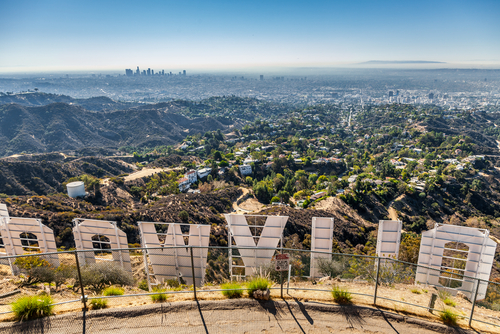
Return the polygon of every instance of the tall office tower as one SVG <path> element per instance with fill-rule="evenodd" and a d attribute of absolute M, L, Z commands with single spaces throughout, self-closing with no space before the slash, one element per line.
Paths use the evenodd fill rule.
<path fill-rule="evenodd" d="M 138 67 L 137 65 L 136 75 L 140 75 L 139 65 Z"/>
<path fill-rule="evenodd" d="M 183 76 L 186 76 L 186 70 L 183 70 Z"/>
<path fill-rule="evenodd" d="M 133 76 L 133 71 L 130 69 L 126 69 L 125 72 L 126 72 L 126 76 Z"/>
<path fill-rule="evenodd" d="M 152 75 L 151 74 L 151 70 L 152 69 L 148 68 L 147 73 L 148 76 Z"/>
<path fill-rule="evenodd" d="M 145 77 L 146 73 L 146 70 L 143 70 L 142 72 L 142 76 L 143 74 Z"/>
<path fill-rule="evenodd" d="M 393 97 L 394 95 L 393 91 L 389 91 L 389 97 Z"/>
<path fill-rule="evenodd" d="M 399 90 L 396 91 L 396 96 L 399 96 Z"/>
<path fill-rule="evenodd" d="M 428 98 L 432 100 L 433 98 L 434 100 L 434 93 L 429 93 Z"/>
<path fill-rule="evenodd" d="M 166 74 L 164 72 L 164 70 L 162 70 L 161 75 L 162 75 Z"/>
<path fill-rule="evenodd" d="M 173 75 L 171 71 L 170 74 L 171 75 Z"/>
<path fill-rule="evenodd" d="M 260 81 L 263 81 L 264 79 L 264 75 L 260 75 Z"/>
<path fill-rule="evenodd" d="M 151 70 L 151 75 L 154 75 L 154 70 Z"/>

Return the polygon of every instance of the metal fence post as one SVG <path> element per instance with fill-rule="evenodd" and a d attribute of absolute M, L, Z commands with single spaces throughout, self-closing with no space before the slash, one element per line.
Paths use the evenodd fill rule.
<path fill-rule="evenodd" d="M 471 322 L 472 324 L 474 310 L 476 301 L 479 288 L 481 281 L 479 278 L 476 282 L 476 286 L 475 293 L 474 292 L 472 303 L 470 316 L 469 321 L 469 327 L 471 327 Z"/>
<path fill-rule="evenodd" d="M 377 257 L 377 269 L 376 278 L 375 287 L 374 296 L 374 300 L 373 304 L 376 305 L 377 295 L 378 286 L 379 282 L 380 262 L 380 257 Z"/>
<path fill-rule="evenodd" d="M 77 251 L 74 251 L 74 252 L 76 263 L 78 278 L 80 285 L 81 292 L 82 296 L 82 301 L 84 308 L 83 307 L 84 312 L 87 311 L 86 296 L 84 291 L 84 287 L 81 275 L 80 267 L 79 262 L 78 255 Z"/>
<path fill-rule="evenodd" d="M 149 267 L 147 255 L 146 253 L 147 249 L 145 248 L 142 249 L 143 255 L 144 267 L 146 275 L 148 287 L 148 291 L 150 292 L 152 291 L 150 274 L 149 271 Z"/>
<path fill-rule="evenodd" d="M 193 283 L 194 295 L 195 300 L 197 300 L 196 287 L 195 272 L 194 265 L 193 250 L 193 246 L 191 246 L 190 249 L 191 262 L 192 272 Z"/>
<path fill-rule="evenodd" d="M 77 251 L 74 251 L 78 276 L 78 278 L 82 295 L 81 299 L 83 304 L 83 306 L 82 313 L 83 311 L 82 320 L 83 323 L 82 328 L 82 333 L 85 334 L 86 332 L 86 321 L 87 303 L 86 305 L 87 300 L 87 296 L 85 295 L 83 282 L 82 280 L 80 268 L 78 255 Z"/>
<path fill-rule="evenodd" d="M 287 290 L 287 294 L 289 294 L 289 288 L 290 284 L 291 272 L 292 265 L 290 263 L 288 270 L 288 275 Z"/>

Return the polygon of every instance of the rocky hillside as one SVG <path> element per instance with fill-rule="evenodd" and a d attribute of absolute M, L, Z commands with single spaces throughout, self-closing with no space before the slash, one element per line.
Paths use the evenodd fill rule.
<path fill-rule="evenodd" d="M 130 109 L 108 112 L 96 112 L 87 110 L 81 107 L 64 103 L 55 103 L 37 107 L 28 107 L 17 104 L 8 104 L 0 106 L 0 140 L 3 144 L 0 148 L 0 156 L 5 156 L 22 153 L 33 153 L 75 150 L 91 147 L 103 148 L 108 147 L 116 148 L 121 146 L 150 147 L 161 145 L 172 145 L 182 140 L 188 135 L 221 129 L 226 129 L 233 123 L 226 119 L 218 119 L 207 117 L 190 119 L 177 113 L 178 109 L 173 105 L 159 105 L 148 108 Z"/>
<path fill-rule="evenodd" d="M 89 174 L 99 178 L 106 176 L 115 176 L 134 171 L 131 167 L 119 161 L 111 159 L 88 157 L 77 159 L 66 159 L 47 161 L 14 161 L 0 160 L 0 193 L 8 195 L 44 195 L 66 191 L 62 184 L 70 178 L 85 174 Z"/>

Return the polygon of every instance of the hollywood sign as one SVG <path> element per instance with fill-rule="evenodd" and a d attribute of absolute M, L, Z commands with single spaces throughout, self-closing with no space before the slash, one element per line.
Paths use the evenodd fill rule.
<path fill-rule="evenodd" d="M 497 243 L 490 239 L 488 230 L 441 224 L 437 224 L 433 230 L 423 232 L 416 276 L 416 282 L 461 291 L 471 298 L 476 285 L 474 277 L 487 281 L 491 272 Z M 200 285 L 204 281 L 211 225 L 181 224 L 149 222 L 138 222 L 142 247 L 146 249 L 144 253 L 144 263 L 150 263 L 153 271 L 149 274 L 149 266 L 145 266 L 149 285 L 162 283 L 167 279 L 177 279 L 186 283 Z M 256 275 L 261 267 L 270 264 L 278 246 L 283 247 L 283 231 L 289 217 L 225 214 L 228 229 L 229 263 L 231 277 L 235 268 L 241 268 L 238 276 Z M 80 263 L 89 266 L 97 261 L 109 261 L 131 272 L 131 263 L 126 234 L 119 229 L 116 222 L 78 218 L 73 220 L 73 233 Z M 0 205 L 0 256 L 15 256 L 31 253 L 43 254 L 57 252 L 53 231 L 38 219 L 10 217 L 5 205 Z M 313 217 L 312 221 L 311 238 L 311 257 L 310 276 L 314 278 L 320 275 L 317 263 L 320 258 L 331 259 L 334 219 Z M 380 221 L 376 248 L 378 256 L 397 259 L 401 233 L 401 221 Z M 453 261 L 463 261 L 463 266 L 447 267 L 443 260 L 451 258 L 445 253 L 452 250 L 464 254 L 453 258 Z M 18 274 L 19 270 L 14 264 L 12 259 L 0 259 L 0 264 L 9 265 L 13 274 Z M 59 266 L 59 254 L 47 254 L 45 258 L 55 267 Z M 477 300 L 484 299 L 488 283 L 482 283 L 478 289 Z M 449 243 L 465 245 L 466 249 L 450 248 Z M 458 276 L 467 276 L 472 278 L 453 277 Z M 456 280 L 457 284 L 448 284 Z M 256 223 L 257 219 L 261 220 L 260 224 Z M 236 250 L 240 255 L 232 253 Z M 155 281 L 150 278 L 153 274 Z"/>

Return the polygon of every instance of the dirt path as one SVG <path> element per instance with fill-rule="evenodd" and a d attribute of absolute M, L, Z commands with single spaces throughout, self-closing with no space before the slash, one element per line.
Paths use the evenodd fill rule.
<path fill-rule="evenodd" d="M 389 220 L 398 220 L 398 216 L 396 211 L 392 206 L 394 202 L 402 199 L 405 195 L 403 194 L 398 197 L 390 202 L 387 207 L 388 214 L 389 218 Z"/>
<path fill-rule="evenodd" d="M 365 333 L 410 333 L 414 334 L 453 333 L 453 329 L 443 325 L 385 312 L 372 308 L 349 306 L 336 306 L 296 301 L 277 301 L 259 302 L 247 299 L 238 300 L 209 301 L 155 304 L 147 306 L 118 310 L 101 310 L 88 312 L 85 324 L 88 333 L 173 333 L 177 334 L 192 333 L 340 333 L 358 334 Z M 43 333 L 60 333 L 71 334 L 82 333 L 83 323 L 80 312 L 66 315 L 53 317 L 45 325 Z M 30 322 L 18 325 L 0 324 L 0 331 L 6 330 L 15 333 L 29 332 L 26 327 Z M 460 333 L 473 333 L 461 328 Z"/>
<path fill-rule="evenodd" d="M 237 198 L 236 201 L 233 202 L 233 209 L 235 214 L 243 214 L 249 211 L 246 210 L 239 209 L 238 202 L 240 200 L 249 193 L 249 190 L 246 188 L 240 187 L 240 188 L 242 191 L 242 195 Z"/>
<path fill-rule="evenodd" d="M 124 178 L 126 182 L 149 176 L 150 176 L 157 173 L 170 171 L 174 170 L 183 169 L 182 167 L 178 168 L 144 168 L 141 170 L 136 172 L 129 175 Z"/>

